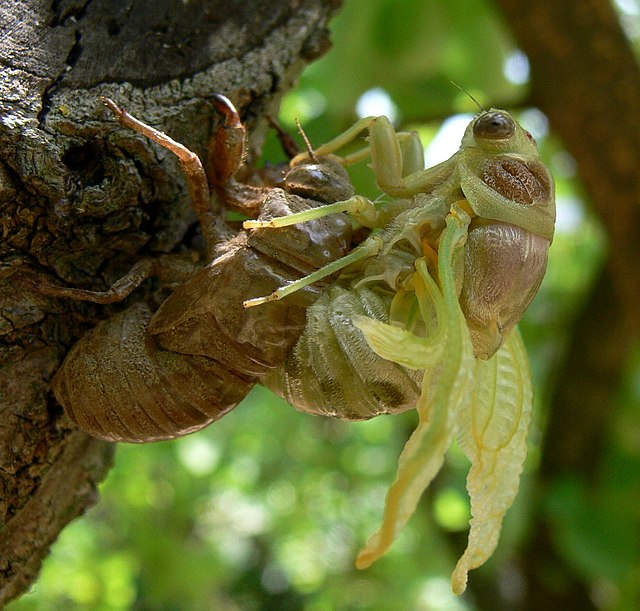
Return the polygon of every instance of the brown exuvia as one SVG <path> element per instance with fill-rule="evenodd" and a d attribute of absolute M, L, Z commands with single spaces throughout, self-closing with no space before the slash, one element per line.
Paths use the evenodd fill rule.
<path fill-rule="evenodd" d="M 207 178 L 197 155 L 131 116 L 106 97 L 103 101 L 123 125 L 144 134 L 176 154 L 183 165 L 197 213 L 211 253 L 219 253 L 208 264 L 194 272 L 190 280 L 178 287 L 154 314 L 140 302 L 97 325 L 75 344 L 54 378 L 53 387 L 57 399 L 81 428 L 92 435 L 110 441 L 145 442 L 174 438 L 201 429 L 223 416 L 237 405 L 260 378 L 284 360 L 304 329 L 306 308 L 320 296 L 319 288 L 308 287 L 288 300 L 252 310 L 242 309 L 242 302 L 304 276 L 327 263 L 344 256 L 350 247 L 351 225 L 345 215 L 321 219 L 276 232 L 267 230 L 243 231 L 222 245 L 214 245 L 216 219 L 211 211 Z M 353 188 L 344 169 L 330 157 L 319 157 L 291 166 L 277 184 L 265 179 L 259 187 L 241 183 L 234 178 L 245 157 L 246 133 L 235 108 L 227 98 L 217 95 L 213 102 L 224 118 L 212 139 L 210 181 L 220 199 L 250 216 L 267 219 L 309 209 L 353 195 Z M 169 276 L 172 263 L 170 255 L 161 259 L 140 261 L 126 277 L 104 294 L 40 283 L 40 289 L 52 295 L 106 303 L 121 300 L 145 278 L 158 272 Z"/>

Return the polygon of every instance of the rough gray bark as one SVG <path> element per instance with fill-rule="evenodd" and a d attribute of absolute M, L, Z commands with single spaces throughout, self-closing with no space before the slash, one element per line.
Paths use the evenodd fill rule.
<path fill-rule="evenodd" d="M 259 119 L 274 109 L 281 94 L 290 88 L 305 63 L 322 54 L 329 46 L 326 24 L 342 3 L 338 0 L 206 0 L 181 3 L 165 0 L 36 0 L 3 6 L 0 17 L 0 221 L 3 236 L 0 255 L 0 605 L 18 595 L 36 578 L 43 557 L 63 526 L 97 500 L 96 485 L 110 468 L 113 446 L 95 440 L 76 429 L 51 396 L 48 383 L 69 347 L 81 334 L 110 313 L 110 308 L 43 297 L 23 279 L 40 275 L 55 283 L 101 290 L 123 274 L 142 254 L 151 256 L 179 249 L 194 219 L 178 163 L 171 154 L 118 127 L 97 98 L 103 94 L 202 155 L 217 117 L 208 101 L 215 91 L 232 98 L 261 141 Z M 141 289 L 131 298 L 143 299 L 146 293 Z"/>

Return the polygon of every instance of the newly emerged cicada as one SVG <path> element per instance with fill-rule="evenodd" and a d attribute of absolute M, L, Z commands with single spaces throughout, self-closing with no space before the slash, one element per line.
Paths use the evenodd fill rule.
<path fill-rule="evenodd" d="M 351 224 L 346 216 L 326 217 L 281 233 L 268 230 L 242 232 L 222 245 L 216 243 L 216 219 L 211 209 L 207 177 L 197 156 L 165 135 L 135 119 L 107 98 L 103 100 L 123 125 L 144 134 L 176 154 L 183 165 L 204 237 L 208 242 L 210 262 L 194 270 L 191 279 L 176 288 L 154 315 L 144 303 L 138 303 L 97 325 L 75 344 L 52 381 L 56 397 L 70 416 L 86 433 L 110 441 L 146 442 L 174 438 L 206 427 L 236 406 L 259 379 L 283 361 L 304 328 L 306 308 L 320 296 L 320 288 L 309 286 L 286 302 L 251 311 L 243 310 L 241 302 L 305 276 L 330 261 L 343 257 L 350 247 Z M 268 182 L 255 186 L 238 182 L 234 176 L 245 160 L 246 133 L 236 110 L 229 100 L 218 94 L 213 103 L 224 118 L 212 140 L 210 180 L 224 203 L 260 219 L 293 214 L 352 196 L 354 191 L 346 171 L 331 156 L 315 156 L 292 164 L 277 183 Z M 51 295 L 107 303 L 121 300 L 152 273 L 170 279 L 175 262 L 183 263 L 183 258 L 168 255 L 158 259 L 143 259 L 109 291 L 99 293 L 38 282 L 38 288 Z"/>
<path fill-rule="evenodd" d="M 468 479 L 472 516 L 469 543 L 452 576 L 452 589 L 458 594 L 465 590 L 468 571 L 484 563 L 496 547 L 503 517 L 515 497 L 524 460 L 532 394 L 527 357 L 516 326 L 537 291 L 544 275 L 555 222 L 554 184 L 551 175 L 538 156 L 536 142 L 507 111 L 492 109 L 477 116 L 468 126 L 459 151 L 448 160 L 425 171 L 421 143 L 415 133 L 396 133 L 386 117 L 368 117 L 317 151 L 317 155 L 333 154 L 368 129 L 369 141 L 367 147 L 342 159 L 345 165 L 370 155 L 377 184 L 388 200 L 374 203 L 360 196 L 285 218 L 245 222 L 247 228 L 282 227 L 341 212 L 350 212 L 362 225 L 375 229 L 369 238 L 342 259 L 265 297 L 246 301 L 245 306 L 256 310 L 338 270 L 340 274 L 307 311 L 306 329 L 285 362 L 266 378 L 265 384 L 302 411 L 358 420 L 417 407 L 420 422 L 400 457 L 397 477 L 388 494 L 383 524 L 358 557 L 357 566 L 367 567 L 387 550 L 414 510 L 421 495 L 442 466 L 445 451 L 456 436 L 472 464 Z"/>

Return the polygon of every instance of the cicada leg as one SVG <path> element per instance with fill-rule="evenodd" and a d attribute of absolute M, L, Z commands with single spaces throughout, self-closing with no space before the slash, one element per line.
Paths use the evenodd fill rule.
<path fill-rule="evenodd" d="M 220 94 L 213 94 L 212 99 L 212 104 L 221 115 L 223 119 L 212 136 L 209 148 L 210 160 L 208 167 L 212 183 L 216 185 L 224 185 L 234 176 L 246 159 L 247 152 L 246 131 L 237 110 L 228 98 Z"/>
<path fill-rule="evenodd" d="M 155 268 L 154 261 L 150 259 L 142 259 L 133 266 L 126 275 L 121 278 L 105 291 L 95 291 L 54 285 L 40 279 L 29 280 L 31 284 L 41 292 L 50 296 L 75 299 L 81 301 L 87 301 L 100 304 L 116 303 L 122 301 L 145 280 L 155 274 Z"/>
<path fill-rule="evenodd" d="M 424 158 L 422 144 L 417 133 L 397 133 L 388 119 L 383 116 L 378 118 L 369 126 L 369 145 L 371 152 L 372 166 L 378 186 L 387 194 L 397 198 L 409 198 L 419 193 L 430 193 L 449 176 L 455 166 L 451 159 L 428 169 L 424 169 Z"/>
<path fill-rule="evenodd" d="M 210 152 L 209 171 L 211 183 L 220 197 L 226 205 L 233 207 L 250 216 L 257 216 L 269 187 L 244 184 L 235 180 L 234 176 L 246 160 L 246 131 L 238 112 L 229 99 L 220 94 L 214 94 L 213 105 L 222 116 L 222 121 L 212 136 L 209 148 Z M 192 205 L 200 222 L 201 227 L 211 255 L 215 245 L 221 241 L 220 214 L 212 205 L 207 174 L 198 155 L 160 131 L 135 118 L 110 99 L 102 96 L 103 103 L 114 113 L 120 124 L 136 131 L 156 142 L 177 156 L 183 168 L 192 200 Z"/>
<path fill-rule="evenodd" d="M 355 195 L 349 199 L 306 210 L 301 212 L 267 220 L 250 220 L 244 221 L 243 226 L 245 229 L 272 228 L 277 228 L 284 227 L 338 213 L 345 212 L 350 214 L 365 226 L 375 226 L 378 214 L 374 204 L 369 200 L 362 196 Z"/>
<path fill-rule="evenodd" d="M 405 176 L 413 176 L 424 169 L 424 158 L 422 144 L 416 132 L 396 132 L 388 119 L 383 116 L 363 118 L 342 134 L 312 152 L 309 146 L 309 151 L 296 156 L 291 161 L 292 167 L 308 162 L 309 158 L 332 155 L 351 142 L 365 130 L 370 131 L 369 145 L 351 154 L 337 158 L 343 166 L 347 166 L 371 155 L 378 186 L 386 193 L 393 194 L 400 189 L 413 195 L 414 191 L 405 189 L 403 181 Z M 341 212 L 347 212 L 363 226 L 374 228 L 384 224 L 374 204 L 362 196 L 354 196 L 345 200 L 297 214 L 264 221 L 249 220 L 244 223 L 245 229 L 282 227 Z"/>
<path fill-rule="evenodd" d="M 369 130 L 369 145 L 341 158 L 343 165 L 351 165 L 370 156 L 378 185 L 386 193 L 403 197 L 407 194 L 412 195 L 415 191 L 407 192 L 403 178 L 424 170 L 424 157 L 422 145 L 417 132 L 397 132 L 386 116 L 364 117 L 347 130 L 329 142 L 317 148 L 314 153 L 318 156 L 334 154 L 353 141 L 365 130 Z M 305 159 L 308 154 L 304 153 L 292 159 L 292 166 Z"/>
<path fill-rule="evenodd" d="M 130 270 L 105 291 L 94 291 L 56 285 L 39 278 L 28 278 L 27 281 L 45 295 L 91 302 L 99 304 L 107 304 L 121 302 L 147 279 L 154 276 L 159 276 L 164 281 L 171 283 L 186 281 L 201 265 L 191 257 L 187 257 L 181 254 L 168 254 L 154 259 L 146 258 L 136 262 Z"/>
<path fill-rule="evenodd" d="M 384 244 L 382 240 L 376 236 L 372 236 L 362 244 L 347 255 L 333 262 L 326 265 L 314 272 L 300 279 L 278 289 L 269 295 L 248 300 L 243 302 L 243 307 L 248 308 L 258 306 L 273 301 L 279 300 L 301 289 L 327 277 L 344 268 L 358 261 L 374 256 L 380 252 Z"/>
<path fill-rule="evenodd" d="M 370 128 L 371 124 L 376 121 L 376 117 L 370 116 L 361 119 L 344 132 L 340 134 L 330 141 L 322 145 L 315 150 L 315 155 L 320 156 L 334 154 L 348 144 L 352 142 L 364 131 Z M 353 154 L 357 160 L 363 159 L 368 156 L 368 146 Z M 292 165 L 295 165 L 307 157 L 309 153 L 303 153 L 292 159 Z"/>
<path fill-rule="evenodd" d="M 424 158 L 422 144 L 416 132 L 397 132 L 386 116 L 363 118 L 345 132 L 316 150 L 316 154 L 323 155 L 335 153 L 354 140 L 364 129 L 369 131 L 369 141 L 367 146 L 343 157 L 342 164 L 349 165 L 370 156 L 377 184 L 386 194 L 400 198 L 408 198 L 418 193 L 430 192 L 444 181 L 451 173 L 455 165 L 454 158 L 428 169 L 424 169 Z M 300 161 L 305 154 L 293 158 L 292 165 Z"/>
<path fill-rule="evenodd" d="M 144 135 L 172 152 L 178 157 L 186 176 L 189 189 L 191 194 L 193 207 L 200 221 L 204 237 L 209 245 L 217 241 L 216 223 L 210 207 L 210 195 L 206 173 L 198 156 L 194 153 L 162 132 L 150 126 L 135 118 L 109 98 L 101 97 L 102 101 L 116 117 L 120 124 Z"/>

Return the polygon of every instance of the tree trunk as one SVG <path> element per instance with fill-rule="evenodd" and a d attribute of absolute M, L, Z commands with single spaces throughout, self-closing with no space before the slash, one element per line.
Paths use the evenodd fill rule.
<path fill-rule="evenodd" d="M 561 362 L 554 367 L 557 387 L 551 398 L 539 480 L 541 491 L 563 474 L 579 474 L 595 486 L 610 423 L 614 421 L 618 388 L 631 350 L 640 332 L 640 172 L 640 73 L 637 60 L 610 0 L 583 0 L 579 2 L 498 0 L 521 49 L 528 55 L 531 66 L 532 102 L 549 116 L 553 128 L 577 162 L 579 174 L 588 191 L 590 202 L 607 232 L 609 250 L 606 265 L 574 326 L 572 338 Z M 533 535 L 521 557 L 526 588 L 520 609 L 558 608 L 595 608 L 587 585 L 563 558 L 551 527 L 541 507 L 533 511 Z M 495 597 L 487 603 L 493 608 Z"/>
<path fill-rule="evenodd" d="M 102 290 L 127 271 L 142 255 L 152 256 L 179 249 L 195 219 L 177 159 L 135 133 L 119 128 L 98 99 L 103 94 L 202 155 L 216 119 L 209 100 L 214 92 L 223 93 L 234 101 L 255 135 L 253 148 L 260 148 L 263 116 L 276 109 L 280 96 L 291 87 L 303 66 L 329 49 L 327 22 L 342 3 L 338 0 L 237 0 L 233 3 L 207 0 L 178 3 L 167 0 L 37 0 L 25 3 L 8 3 L 0 13 L 0 142 L 3 153 L 0 163 L 0 224 L 4 235 L 0 248 L 0 530 L 0 605 L 21 593 L 34 581 L 44 556 L 62 528 L 97 500 L 96 484 L 107 475 L 114 447 L 89 437 L 74 426 L 51 396 L 48 383 L 72 343 L 116 307 L 104 307 L 44 297 L 24 280 L 39 276 L 57 284 Z M 138 290 L 130 299 L 145 299 L 145 290 Z"/>

